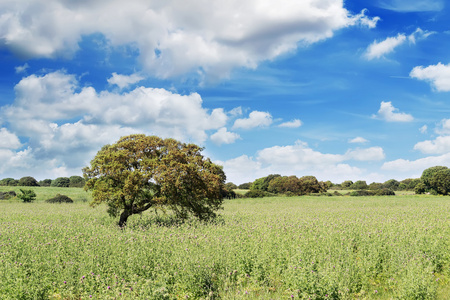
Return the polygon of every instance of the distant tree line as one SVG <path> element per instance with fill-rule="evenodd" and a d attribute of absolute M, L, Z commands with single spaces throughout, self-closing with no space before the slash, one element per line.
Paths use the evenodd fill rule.
<path fill-rule="evenodd" d="M 282 176 L 279 174 L 272 174 L 257 179 L 253 182 L 245 183 L 238 186 L 232 183 L 228 183 L 225 185 L 228 190 L 233 188 L 236 189 L 250 190 L 241 196 L 254 198 L 259 197 L 278 195 L 282 194 L 289 196 L 295 196 L 326 192 L 328 188 L 328 184 L 325 182 L 320 182 L 313 176 L 304 176 L 299 178 L 295 176 Z"/>
<path fill-rule="evenodd" d="M 33 177 L 29 176 L 25 176 L 18 180 L 13 178 L 5 178 L 0 181 L 0 186 L 38 186 L 49 187 L 47 186 L 56 187 L 78 187 L 82 188 L 85 184 L 85 181 L 83 177 L 79 176 L 63 177 L 59 177 L 53 180 L 51 179 L 46 179 L 38 181 Z"/>
<path fill-rule="evenodd" d="M 450 195 L 450 169 L 445 166 L 435 166 L 424 170 L 421 178 L 410 178 L 399 181 L 392 179 L 386 181 L 382 183 L 373 182 L 369 184 L 365 181 L 361 180 L 355 181 L 347 180 L 339 184 L 335 184 L 330 181 L 319 181 L 313 176 L 304 176 L 299 178 L 295 176 L 282 176 L 278 174 L 273 174 L 257 179 L 253 182 L 249 182 L 238 185 L 230 182 L 226 183 L 226 196 L 235 189 L 248 190 L 245 194 L 234 194 L 234 197 L 260 197 L 278 195 L 282 194 L 289 196 L 316 194 L 323 194 L 332 195 L 329 190 L 349 190 L 348 195 L 353 196 L 386 195 L 395 195 L 395 191 L 413 191 L 417 194 Z M 334 195 L 338 195 L 335 191 Z"/>
<path fill-rule="evenodd" d="M 420 178 L 416 179 L 407 179 L 400 181 L 393 179 L 387 180 L 386 182 L 382 183 L 373 182 L 369 184 L 366 183 L 366 181 L 359 180 L 355 182 L 348 180 L 343 182 L 339 184 L 332 184 L 330 189 L 343 190 L 375 190 L 388 189 L 394 191 L 414 191 L 417 184 L 421 182 Z"/>

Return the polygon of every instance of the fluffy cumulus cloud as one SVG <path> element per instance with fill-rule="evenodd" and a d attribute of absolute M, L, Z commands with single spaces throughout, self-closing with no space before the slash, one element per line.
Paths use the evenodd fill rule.
<path fill-rule="evenodd" d="M 359 14 L 353 15 L 345 9 L 343 0 L 312 0 L 308 1 L 282 0 L 274 2 L 270 0 L 226 1 L 216 0 L 206 1 L 184 0 L 163 1 L 155 0 L 135 0 L 126 2 L 118 0 L 80 1 L 54 0 L 43 1 L 37 0 L 28 1 L 1 1 L 0 6 L 0 46 L 6 47 L 22 58 L 43 57 L 69 57 L 75 53 L 83 36 L 99 33 L 104 35 L 112 47 L 119 45 L 134 45 L 140 53 L 140 59 L 146 70 L 154 75 L 165 78 L 194 71 L 200 71 L 209 75 L 223 77 L 234 67 L 254 67 L 261 61 L 271 59 L 295 49 L 300 45 L 306 45 L 332 37 L 336 30 L 355 25 L 374 27 L 379 19 L 366 16 L 364 10 Z"/>
<path fill-rule="evenodd" d="M 444 119 L 440 121 L 438 125 L 435 129 L 435 131 L 437 134 L 444 135 L 450 135 L 450 119 Z"/>
<path fill-rule="evenodd" d="M 450 152 L 450 136 L 438 136 L 436 139 L 432 140 L 423 141 L 418 143 L 414 146 L 414 149 L 426 154 L 441 154 Z"/>
<path fill-rule="evenodd" d="M 418 27 L 416 30 L 408 36 L 402 33 L 394 37 L 389 37 L 382 41 L 381 42 L 375 41 L 367 48 L 365 55 L 368 60 L 370 60 L 383 57 L 387 54 L 394 52 L 394 49 L 408 41 L 412 44 L 415 44 L 417 40 L 421 40 L 426 38 L 430 35 L 435 33 L 434 32 L 424 31 Z"/>
<path fill-rule="evenodd" d="M 374 178 L 374 176 L 367 174 L 363 170 L 345 163 L 347 161 L 378 161 L 384 159 L 385 155 L 383 149 L 379 147 L 375 147 L 364 149 L 350 149 L 344 154 L 332 154 L 319 152 L 309 147 L 307 143 L 298 140 L 294 145 L 280 146 L 275 146 L 263 149 L 257 152 L 253 158 L 245 155 L 225 161 L 219 162 L 223 166 L 229 180 L 234 182 L 241 183 L 248 181 L 252 181 L 256 178 L 275 173 L 286 175 L 295 175 L 300 176 L 311 175 L 315 176 L 320 180 L 331 180 L 335 182 L 341 182 L 347 179 L 355 180 L 363 178 L 368 180 Z"/>
<path fill-rule="evenodd" d="M 222 127 L 215 133 L 210 136 L 210 138 L 214 143 L 218 145 L 225 144 L 230 144 L 235 142 L 236 140 L 241 138 L 238 133 L 229 132 L 226 127 Z"/>
<path fill-rule="evenodd" d="M 441 92 L 450 92 L 450 64 L 445 65 L 441 63 L 436 64 L 438 65 L 431 65 L 427 67 L 420 66 L 414 67 L 410 73 L 410 77 L 425 81 L 430 83 L 435 90 Z"/>
<path fill-rule="evenodd" d="M 392 161 L 386 162 L 382 165 L 381 169 L 390 172 L 394 176 L 398 176 L 399 178 L 404 174 L 411 178 L 419 178 L 424 170 L 430 167 L 441 165 L 446 166 L 450 165 L 450 152 L 445 154 L 436 156 L 430 156 L 414 160 L 399 159 Z"/>
<path fill-rule="evenodd" d="M 291 128 L 297 128 L 301 126 L 302 124 L 301 120 L 297 119 L 294 119 L 294 120 L 282 123 L 278 125 L 278 127 Z"/>
<path fill-rule="evenodd" d="M 359 161 L 379 161 L 384 159 L 385 155 L 384 150 L 380 147 L 371 147 L 371 148 L 350 150 L 345 154 L 345 158 L 348 160 L 352 160 L 351 159 Z"/>
<path fill-rule="evenodd" d="M 0 149 L 16 149 L 21 147 L 21 144 L 19 138 L 14 134 L 10 132 L 5 128 L 1 128 L 0 131 Z"/>
<path fill-rule="evenodd" d="M 398 109 L 394 107 L 390 101 L 386 102 L 382 101 L 380 105 L 380 108 L 377 115 L 373 115 L 372 117 L 374 118 L 378 118 L 384 120 L 388 122 L 410 122 L 414 120 L 413 116 L 409 114 L 398 112 Z"/>
<path fill-rule="evenodd" d="M 442 119 L 438 124 L 434 131 L 439 135 L 433 140 L 428 140 L 420 142 L 414 145 L 414 149 L 426 154 L 442 154 L 450 152 L 450 119 Z"/>
<path fill-rule="evenodd" d="M 11 162 L 18 153 L 11 150 L 21 147 L 17 135 L 29 138 L 27 144 L 28 148 L 22 156 L 28 156 L 35 166 L 44 164 L 56 170 L 62 168 L 68 172 L 72 169 L 79 173 L 80 167 L 87 163 L 103 144 L 115 142 L 120 136 L 137 133 L 155 134 L 164 137 L 171 137 L 183 140 L 191 140 L 202 144 L 208 137 L 208 131 L 221 129 L 229 118 L 222 108 L 210 110 L 203 108 L 201 97 L 195 93 L 188 95 L 179 95 L 166 90 L 140 87 L 125 93 L 103 91 L 98 92 L 91 87 L 80 87 L 75 76 L 61 72 L 54 72 L 40 76 L 32 75 L 22 79 L 15 87 L 16 98 L 13 104 L 2 107 L 0 118 L 10 127 L 0 129 L 0 149 L 4 149 L 3 156 L 8 155 Z M 224 135 L 221 142 L 229 142 L 231 137 Z"/>
<path fill-rule="evenodd" d="M 111 85 L 116 85 L 121 89 L 127 88 L 128 87 L 144 79 L 144 77 L 138 74 L 124 75 L 118 74 L 114 72 L 111 78 L 107 79 L 107 82 Z"/>
<path fill-rule="evenodd" d="M 249 115 L 249 117 L 235 120 L 233 127 L 233 129 L 238 129 L 240 128 L 245 129 L 249 129 L 257 127 L 266 127 L 272 124 L 273 120 L 271 114 L 267 112 L 256 111 L 252 111 Z"/>

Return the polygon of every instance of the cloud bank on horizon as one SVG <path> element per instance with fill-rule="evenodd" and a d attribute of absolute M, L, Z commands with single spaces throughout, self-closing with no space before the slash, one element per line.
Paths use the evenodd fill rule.
<path fill-rule="evenodd" d="M 229 181 L 243 183 L 273 173 L 302 176 L 309 175 L 336 182 L 350 180 L 384 181 L 391 178 L 419 177 L 424 168 L 437 164 L 450 165 L 450 128 L 447 113 L 450 109 L 445 93 L 450 91 L 449 59 L 445 47 L 450 40 L 446 25 L 447 9 L 443 1 L 379 1 L 365 8 L 353 1 L 331 0 L 296 1 L 292 0 L 210 1 L 105 1 L 26 0 L 0 2 L 0 58 L 4 67 L 0 73 L 0 177 L 20 177 L 30 175 L 40 179 L 80 174 L 81 170 L 104 144 L 115 142 L 119 137 L 133 133 L 146 133 L 197 143 L 206 147 L 206 154 L 223 165 Z"/>

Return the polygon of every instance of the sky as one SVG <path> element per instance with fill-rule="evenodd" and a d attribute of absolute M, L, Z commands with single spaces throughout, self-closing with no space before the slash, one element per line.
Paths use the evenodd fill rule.
<path fill-rule="evenodd" d="M 308 175 L 338 183 L 348 180 L 365 180 L 369 183 L 420 177 L 423 170 L 434 165 L 450 165 L 450 5 L 442 0 L 281 0 L 277 1 L 265 0 L 96 0 L 0 0 L 0 178 L 32 176 L 39 180 L 64 176 L 80 175 L 102 146 L 116 142 L 120 137 L 136 133 L 172 138 L 202 146 L 204 155 L 223 166 L 229 182 L 239 184 L 272 174 L 304 176 Z"/>

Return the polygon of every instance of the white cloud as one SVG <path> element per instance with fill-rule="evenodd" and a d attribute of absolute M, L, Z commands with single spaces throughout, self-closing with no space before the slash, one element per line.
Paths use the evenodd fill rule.
<path fill-rule="evenodd" d="M 435 130 L 436 133 L 442 135 L 450 135 L 450 119 L 442 119 L 438 125 L 438 126 Z"/>
<path fill-rule="evenodd" d="M 111 85 L 116 85 L 121 89 L 127 88 L 131 85 L 143 80 L 145 78 L 140 75 L 136 73 L 129 75 L 124 75 L 118 74 L 114 72 L 111 78 L 107 79 L 107 82 Z"/>
<path fill-rule="evenodd" d="M 405 173 L 409 173 L 409 178 L 416 178 L 420 177 L 422 172 L 426 169 L 433 166 L 441 165 L 446 166 L 450 166 L 450 152 L 439 156 L 432 156 L 421 158 L 416 160 L 412 160 L 398 159 L 393 161 L 385 162 L 380 169 L 394 172 Z"/>
<path fill-rule="evenodd" d="M 414 146 L 414 150 L 418 150 L 422 152 L 422 153 L 431 154 L 441 154 L 450 152 L 450 136 L 438 136 L 435 140 L 431 140 L 423 141 L 418 143 Z"/>
<path fill-rule="evenodd" d="M 408 41 L 413 44 L 415 44 L 417 40 L 421 40 L 425 39 L 429 36 L 436 33 L 437 32 L 431 31 L 425 31 L 420 28 L 417 28 L 413 33 L 408 36 Z"/>
<path fill-rule="evenodd" d="M 297 171 L 306 169 L 313 166 L 315 167 L 319 166 L 323 167 L 341 162 L 345 159 L 342 155 L 334 154 L 324 154 L 310 148 L 305 142 L 297 141 L 295 145 L 283 146 L 275 146 L 261 150 L 257 153 L 258 161 L 267 165 L 274 165 L 287 167 Z"/>
<path fill-rule="evenodd" d="M 289 0 L 272 1 L 268 0 L 229 1 L 213 0 L 209 1 L 181 0 L 170 1 L 144 0 L 125 1 L 119 0 L 102 1 L 31 0 L 27 1 L 0 1 L 0 45 L 24 58 L 41 57 L 69 57 L 77 51 L 81 37 L 99 33 L 104 35 L 111 47 L 130 44 L 137 48 L 141 63 L 150 74 L 165 78 L 200 71 L 213 77 L 226 77 L 234 67 L 256 67 L 259 62 L 272 59 L 280 55 L 294 50 L 300 45 L 307 45 L 332 37 L 335 31 L 350 26 L 360 25 L 374 28 L 379 18 L 367 18 L 364 10 L 359 14 L 353 15 L 343 7 L 343 1 L 318 0 L 303 1 Z"/>
<path fill-rule="evenodd" d="M 382 41 L 381 42 L 375 41 L 367 48 L 365 55 L 368 60 L 371 60 L 376 58 L 380 58 L 387 54 L 394 52 L 394 49 L 408 41 L 412 44 L 415 44 L 417 40 L 422 40 L 435 33 L 435 32 L 424 31 L 418 27 L 414 32 L 407 36 L 403 33 L 399 33 L 396 37 L 389 37 Z"/>
<path fill-rule="evenodd" d="M 17 74 L 25 72 L 29 67 L 28 63 L 23 64 L 25 65 L 15 67 L 15 71 Z"/>
<path fill-rule="evenodd" d="M 210 136 L 210 138 L 214 143 L 218 145 L 225 144 L 230 144 L 235 142 L 236 140 L 242 138 L 236 133 L 230 132 L 224 127 L 222 127 L 215 133 Z"/>
<path fill-rule="evenodd" d="M 431 65 L 427 67 L 419 66 L 414 67 L 410 73 L 410 77 L 429 82 L 436 91 L 445 92 L 450 92 L 450 64 L 444 65 L 440 62 L 436 65 Z"/>
<path fill-rule="evenodd" d="M 399 110 L 393 106 L 391 102 L 386 102 L 382 101 L 377 115 L 374 115 L 371 117 L 378 118 L 385 120 L 389 122 L 410 122 L 414 120 L 413 116 L 409 114 L 397 112 Z"/>
<path fill-rule="evenodd" d="M 428 126 L 427 125 L 423 125 L 420 129 L 419 127 L 419 131 L 424 134 L 427 133 L 428 129 Z"/>
<path fill-rule="evenodd" d="M 241 156 L 225 161 L 213 161 L 216 163 L 223 166 L 225 173 L 227 177 L 227 181 L 236 183 L 237 184 L 248 182 L 252 182 L 256 179 L 268 175 L 261 167 L 261 163 L 257 162 L 253 158 L 246 155 L 241 155 Z"/>
<path fill-rule="evenodd" d="M 384 150 L 380 147 L 371 147 L 371 148 L 350 150 L 345 154 L 346 159 L 351 159 L 359 161 L 379 161 L 385 159 L 385 155 Z"/>
<path fill-rule="evenodd" d="M 377 5 L 382 8 L 399 12 L 417 12 L 436 11 L 441 11 L 444 7 L 444 1 L 440 0 L 378 0 Z"/>
<path fill-rule="evenodd" d="M 282 123 L 277 127 L 293 128 L 297 128 L 301 126 L 302 124 L 301 120 L 297 119 L 294 119 L 294 120 L 287 122 Z"/>
<path fill-rule="evenodd" d="M 33 170 L 40 174 L 38 167 L 46 166 L 45 170 L 55 170 L 62 173 L 76 170 L 79 174 L 81 167 L 86 165 L 100 147 L 107 143 L 113 143 L 121 136 L 136 133 L 154 134 L 164 137 L 172 137 L 183 141 L 187 140 L 202 143 L 208 139 L 208 131 L 221 129 L 227 123 L 228 117 L 222 108 L 210 110 L 203 107 L 202 98 L 197 94 L 181 95 L 162 89 L 139 87 L 125 93 L 103 91 L 99 93 L 91 87 L 80 88 L 75 76 L 61 72 L 55 72 L 40 76 L 32 75 L 22 79 L 15 87 L 16 98 L 13 104 L 2 108 L 0 118 L 9 125 L 9 129 L 0 129 L 0 145 L 3 155 L 8 155 L 10 162 L 3 162 L 4 167 L 16 165 L 11 162 L 19 153 L 10 150 L 22 147 L 17 136 L 29 137 L 28 148 L 22 155 L 27 157 L 27 165 L 20 168 L 22 172 Z M 230 142 L 230 135 L 222 136 L 224 142 Z"/>
<path fill-rule="evenodd" d="M 360 144 L 366 143 L 369 141 L 362 137 L 356 137 L 354 138 L 349 140 L 349 143 L 362 143 Z"/>
<path fill-rule="evenodd" d="M 22 146 L 18 137 L 14 134 L 10 132 L 5 128 L 1 128 L 0 131 L 0 149 L 16 149 L 21 147 Z"/>
<path fill-rule="evenodd" d="M 379 160 L 384 159 L 384 152 L 382 148 L 378 147 L 350 150 L 343 155 L 322 153 L 312 149 L 305 142 L 297 141 L 294 145 L 280 146 L 275 146 L 263 149 L 257 152 L 254 158 L 245 155 L 219 163 L 223 166 L 229 180 L 236 183 L 241 183 L 254 180 L 257 178 L 271 174 L 293 175 L 300 176 L 311 175 L 315 176 L 320 180 L 331 180 L 334 182 L 341 182 L 348 179 L 354 180 L 379 178 L 381 175 L 367 174 L 363 170 L 343 162 L 350 160 L 367 161 Z"/>
<path fill-rule="evenodd" d="M 249 115 L 249 118 L 238 119 L 234 122 L 233 129 L 243 128 L 244 129 L 249 129 L 257 127 L 264 127 L 269 126 L 273 122 L 271 114 L 267 112 L 256 111 L 252 111 Z"/>
<path fill-rule="evenodd" d="M 242 107 L 239 106 L 239 107 L 234 108 L 230 111 L 228 113 L 230 116 L 235 117 L 241 116 L 243 114 Z"/>
<path fill-rule="evenodd" d="M 375 58 L 379 58 L 385 55 L 386 54 L 393 52 L 396 47 L 402 44 L 406 41 L 406 36 L 403 34 L 399 34 L 395 37 L 390 37 L 380 42 L 374 41 L 368 48 L 366 52 L 366 55 L 367 59 L 371 60 Z"/>

